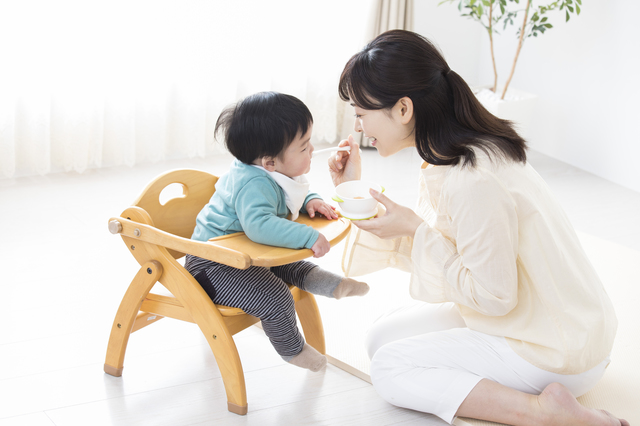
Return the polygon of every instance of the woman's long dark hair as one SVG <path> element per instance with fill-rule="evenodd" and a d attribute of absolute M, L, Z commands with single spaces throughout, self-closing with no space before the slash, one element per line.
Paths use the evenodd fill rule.
<path fill-rule="evenodd" d="M 436 165 L 452 165 L 459 164 L 475 166 L 476 161 L 473 148 L 478 148 L 488 153 L 520 162 L 526 162 L 526 142 L 514 129 L 511 122 L 494 116 L 483 107 L 464 80 L 449 67 L 439 50 L 428 40 L 419 34 L 402 30 L 391 30 L 380 35 L 349 60 L 342 73 L 339 85 L 340 97 L 366 110 L 391 109 L 401 97 L 409 97 L 413 103 L 415 122 L 415 139 L 418 152 L 426 162 Z"/>

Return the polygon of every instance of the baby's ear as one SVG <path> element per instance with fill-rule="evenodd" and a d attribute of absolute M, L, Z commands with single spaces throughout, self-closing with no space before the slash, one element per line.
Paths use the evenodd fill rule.
<path fill-rule="evenodd" d="M 270 172 L 274 172 L 276 168 L 276 159 L 272 157 L 264 156 L 266 157 L 262 157 L 260 161 L 263 168 Z"/>

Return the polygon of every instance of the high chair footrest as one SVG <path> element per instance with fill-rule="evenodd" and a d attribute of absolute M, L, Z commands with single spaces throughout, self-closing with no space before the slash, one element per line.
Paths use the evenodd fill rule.
<path fill-rule="evenodd" d="M 240 415 L 246 415 L 248 410 L 248 404 L 244 406 L 241 406 L 228 402 L 228 411 Z"/>
<path fill-rule="evenodd" d="M 116 368 L 110 365 L 106 364 L 104 364 L 104 372 L 112 376 L 118 377 L 122 376 L 123 368 Z"/>

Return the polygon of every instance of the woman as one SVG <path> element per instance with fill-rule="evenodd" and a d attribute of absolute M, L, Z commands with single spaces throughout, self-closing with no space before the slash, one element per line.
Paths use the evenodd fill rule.
<path fill-rule="evenodd" d="M 543 180 L 526 161 L 526 144 L 509 123 L 492 115 L 480 105 L 463 79 L 449 68 L 439 51 L 426 39 L 412 32 L 393 30 L 379 36 L 347 62 L 339 84 L 340 97 L 355 106 L 355 130 L 364 134 L 383 157 L 413 146 L 425 161 L 420 172 L 420 194 L 416 212 L 372 191 L 372 196 L 386 207 L 386 213 L 370 220 L 352 222 L 359 228 L 351 240 L 343 267 L 351 275 L 369 272 L 380 265 L 405 266 L 411 273 L 410 291 L 413 298 L 425 302 L 384 315 L 373 326 L 367 338 L 373 384 L 380 395 L 394 405 L 435 414 L 448 422 L 459 416 L 519 425 L 628 425 L 605 411 L 583 408 L 575 398 L 591 389 L 605 373 L 617 326 L 614 310 L 570 223 Z M 328 161 L 334 184 L 361 178 L 359 150 L 352 138 L 339 144 L 352 146 L 350 152 L 339 152 Z"/>

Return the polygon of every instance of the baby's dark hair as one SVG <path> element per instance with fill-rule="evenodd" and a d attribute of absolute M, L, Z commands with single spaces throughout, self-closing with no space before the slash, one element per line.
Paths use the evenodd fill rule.
<path fill-rule="evenodd" d="M 304 135 L 313 123 L 312 114 L 304 103 L 294 96 L 273 92 L 260 92 L 244 98 L 234 105 L 223 110 L 216 123 L 214 133 L 217 139 L 218 132 L 223 129 L 226 147 L 233 156 L 244 163 L 250 164 L 255 160 L 264 156 L 277 157 L 291 144 L 298 134 Z"/>

